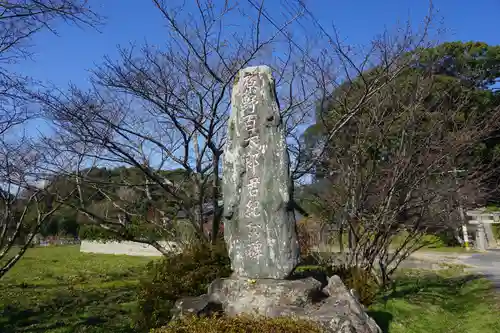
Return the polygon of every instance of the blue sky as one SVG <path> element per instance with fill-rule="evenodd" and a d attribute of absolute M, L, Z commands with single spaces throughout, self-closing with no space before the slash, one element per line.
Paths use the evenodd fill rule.
<path fill-rule="evenodd" d="M 100 32 L 61 25 L 58 30 L 59 36 L 44 33 L 36 36 L 33 59 L 18 65 L 17 71 L 43 81 L 49 81 L 63 88 L 70 81 L 80 86 L 88 85 L 88 70 L 101 61 L 105 54 L 115 59 L 117 55 L 117 45 L 127 45 L 132 42 L 140 43 L 147 41 L 160 46 L 167 36 L 164 22 L 159 13 L 154 7 L 151 1 L 143 0 L 91 0 L 93 8 L 107 18 L 105 25 Z M 424 0 L 387 0 L 383 1 L 365 0 L 352 1 L 308 0 L 314 13 L 324 23 L 334 22 L 343 39 L 352 44 L 365 44 L 376 34 L 400 21 L 410 18 L 417 25 L 428 10 L 428 3 Z M 493 44 L 500 44 L 500 35 L 495 24 L 500 8 L 500 0 L 480 0 L 476 1 L 458 0 L 435 0 L 434 5 L 439 11 L 438 18 L 443 20 L 446 33 L 442 36 L 442 40 L 478 40 Z M 279 10 L 279 0 L 266 0 L 271 4 Z M 195 1 L 186 0 L 187 3 Z"/>

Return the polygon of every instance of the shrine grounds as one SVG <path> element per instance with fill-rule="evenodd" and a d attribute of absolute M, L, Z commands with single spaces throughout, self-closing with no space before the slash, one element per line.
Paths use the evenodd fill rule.
<path fill-rule="evenodd" d="M 131 327 L 135 309 L 137 287 L 146 264 L 153 259 L 144 257 L 86 254 L 80 253 L 78 246 L 63 246 L 30 249 L 22 260 L 0 281 L 0 332 L 135 332 Z M 461 333 L 489 333 L 500 332 L 500 298 L 497 292 L 492 290 L 490 282 L 483 278 L 465 272 L 462 266 L 451 266 L 440 271 L 418 270 L 413 269 L 400 272 L 395 288 L 389 292 L 379 294 L 376 303 L 369 308 L 369 313 L 386 333 Z"/>

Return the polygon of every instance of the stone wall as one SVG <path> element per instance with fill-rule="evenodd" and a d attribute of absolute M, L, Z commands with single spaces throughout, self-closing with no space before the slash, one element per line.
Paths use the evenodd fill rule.
<path fill-rule="evenodd" d="M 96 241 L 82 240 L 80 246 L 80 252 L 87 253 L 113 254 L 118 255 L 145 256 L 161 256 L 162 254 L 156 249 L 150 245 L 128 241 L 124 241 L 120 242 L 116 241 L 104 242 Z M 177 245 L 175 242 L 171 242 L 161 241 L 162 246 L 166 248 L 171 248 L 174 252 Z"/>

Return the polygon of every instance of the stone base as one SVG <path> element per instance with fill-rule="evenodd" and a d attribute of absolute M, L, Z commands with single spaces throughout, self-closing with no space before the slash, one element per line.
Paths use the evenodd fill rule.
<path fill-rule="evenodd" d="M 251 280 L 234 277 L 216 280 L 209 286 L 208 294 L 201 296 L 196 300 L 180 300 L 176 303 L 175 318 L 179 318 L 180 315 L 208 313 L 207 309 L 214 308 L 214 304 L 221 305 L 224 315 L 230 316 L 243 315 L 260 315 L 268 317 L 290 316 L 315 322 L 322 326 L 326 332 L 345 333 L 381 333 L 380 329 L 373 319 L 367 315 L 362 306 L 353 294 L 345 286 L 338 276 L 330 277 L 326 286 L 313 278 L 307 278 L 299 280 L 279 280 L 265 279 Z"/>

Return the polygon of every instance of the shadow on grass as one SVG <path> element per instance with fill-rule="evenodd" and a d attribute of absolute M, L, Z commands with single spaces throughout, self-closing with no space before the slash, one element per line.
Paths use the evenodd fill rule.
<path fill-rule="evenodd" d="M 393 319 L 393 315 L 391 313 L 384 311 L 367 311 L 368 315 L 375 320 L 375 321 L 379 326 L 384 333 L 389 332 L 389 330 L 390 324 Z"/>
<path fill-rule="evenodd" d="M 390 309 L 387 306 L 388 302 L 395 300 L 425 308 L 431 305 L 436 306 L 449 313 L 457 315 L 466 314 L 470 311 L 472 305 L 481 303 L 485 294 L 491 291 L 491 287 L 486 283 L 475 283 L 480 281 L 484 281 L 484 276 L 478 275 L 466 275 L 445 277 L 436 273 L 428 273 L 414 276 L 400 276 L 391 290 L 381 296 L 376 307 L 368 313 L 377 323 L 384 333 L 390 333 L 390 323 L 395 319 L 396 313 L 389 313 Z M 388 311 L 378 311 L 384 309 Z"/>
<path fill-rule="evenodd" d="M 0 309 L 0 332 L 44 332 L 57 329 L 58 332 L 116 332 L 120 333 L 137 332 L 131 328 L 130 319 L 132 315 L 132 309 L 126 305 L 134 301 L 136 296 L 136 290 L 129 286 L 109 289 L 76 290 L 61 289 L 50 295 L 42 295 L 35 300 L 31 299 L 29 303 L 13 302 Z M 21 299 L 25 290 L 20 290 Z"/>
<path fill-rule="evenodd" d="M 484 276 L 472 274 L 455 277 L 450 277 L 444 278 L 435 274 L 430 274 L 423 277 L 409 277 L 401 279 L 397 284 L 395 290 L 387 295 L 386 299 L 404 298 L 410 301 L 414 304 L 438 304 L 444 309 L 448 311 L 464 311 L 472 304 L 478 300 L 483 293 L 492 290 L 488 285 L 483 285 L 472 288 L 465 288 L 474 281 L 483 280 Z"/>

